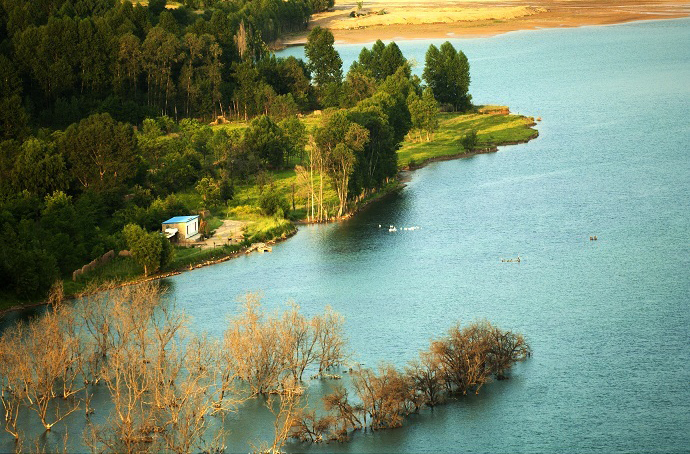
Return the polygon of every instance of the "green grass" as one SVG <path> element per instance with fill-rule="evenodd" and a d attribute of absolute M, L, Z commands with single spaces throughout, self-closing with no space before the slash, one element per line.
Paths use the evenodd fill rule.
<path fill-rule="evenodd" d="M 445 113 L 440 115 L 440 127 L 430 142 L 414 142 L 408 138 L 398 152 L 398 164 L 400 168 L 406 168 L 412 158 L 417 166 L 431 159 L 457 155 L 465 152 L 460 142 L 461 138 L 470 130 L 478 130 L 478 148 L 482 148 L 531 139 L 537 135 L 537 131 L 529 127 L 533 119 L 516 115 L 494 115 Z M 237 207 L 247 206 L 258 207 L 262 191 L 275 190 L 293 206 L 293 186 L 294 188 L 294 208 L 289 217 L 294 220 L 302 220 L 306 218 L 308 201 L 304 193 L 300 194 L 300 183 L 293 168 L 270 173 L 270 180 L 261 189 L 255 181 L 235 186 L 235 195 L 226 216 L 233 219 L 250 220 L 254 218 L 230 213 Z M 338 203 L 337 195 L 329 182 L 324 181 L 324 204 L 331 215 L 337 211 Z M 317 127 L 322 115 L 309 114 L 301 119 L 310 131 Z M 245 122 L 235 122 L 215 127 L 237 128 L 246 126 Z M 316 173 L 314 182 L 318 191 L 319 177 Z M 194 202 L 191 196 L 185 200 Z"/>
<path fill-rule="evenodd" d="M 263 217 L 248 224 L 245 230 L 245 238 L 249 243 L 264 242 L 280 237 L 283 235 L 289 235 L 295 232 L 296 228 L 289 220 L 270 217 Z"/>
<path fill-rule="evenodd" d="M 208 224 L 211 232 L 213 232 L 223 224 L 223 220 L 218 217 L 214 216 L 213 216 L 205 220 L 209 223 Z"/>
<path fill-rule="evenodd" d="M 209 260 L 213 260 L 218 259 L 238 251 L 242 246 L 238 244 L 231 245 L 225 245 L 220 247 L 208 249 L 192 248 L 175 248 L 175 255 L 172 262 L 166 267 L 164 271 L 169 271 L 176 270 Z"/>
<path fill-rule="evenodd" d="M 32 299 L 22 298 L 12 292 L 8 291 L 2 291 L 0 294 L 0 311 L 3 310 L 22 305 L 26 305 L 39 302 L 44 300 L 47 298 L 36 298 Z"/>
<path fill-rule="evenodd" d="M 223 129 L 229 132 L 231 131 L 244 129 L 248 127 L 251 121 L 237 120 L 232 120 L 232 119 L 225 123 L 212 126 L 212 129 Z M 310 113 L 299 118 L 304 124 L 306 128 L 308 133 L 311 133 L 320 123 L 322 116 L 321 114 Z"/>
<path fill-rule="evenodd" d="M 534 121 L 530 118 L 517 115 L 495 115 L 442 113 L 440 117 L 440 126 L 430 142 L 413 142 L 408 138 L 398 152 L 398 166 L 405 169 L 413 158 L 415 165 L 419 165 L 432 159 L 458 155 L 466 152 L 460 142 L 462 137 L 469 131 L 474 130 L 478 131 L 478 141 L 477 148 L 485 148 L 513 142 L 524 141 L 536 137 L 537 131 L 528 126 Z"/>
<path fill-rule="evenodd" d="M 249 122 L 242 121 L 238 120 L 232 120 L 222 124 L 212 126 L 212 129 L 225 130 L 228 132 L 235 130 L 239 130 L 247 128 L 249 124 Z"/>
<path fill-rule="evenodd" d="M 291 212 L 291 218 L 295 220 L 300 220 L 306 218 L 306 204 L 309 202 L 304 193 L 305 188 L 300 188 L 300 183 L 294 169 L 288 169 L 271 173 L 271 181 L 263 186 L 262 190 L 256 182 L 236 185 L 234 198 L 231 202 L 231 208 L 247 205 L 258 207 L 259 200 L 263 191 L 273 190 L 277 192 L 289 202 L 292 211 L 293 203 L 293 184 L 294 186 L 294 204 L 295 210 Z M 324 204 L 328 209 L 329 213 L 336 210 L 339 203 L 337 195 L 327 178 L 324 182 Z M 318 187 L 320 182 L 319 175 L 315 173 L 314 180 L 315 190 L 318 191 Z M 237 220 L 242 218 L 235 217 Z"/>
<path fill-rule="evenodd" d="M 66 295 L 75 295 L 85 290 L 89 285 L 98 284 L 109 282 L 124 282 L 133 280 L 139 277 L 143 274 L 143 268 L 137 264 L 131 257 L 121 257 L 117 256 L 106 264 L 86 274 L 79 277 L 77 281 L 73 281 L 69 278 L 63 280 L 63 287 Z"/>

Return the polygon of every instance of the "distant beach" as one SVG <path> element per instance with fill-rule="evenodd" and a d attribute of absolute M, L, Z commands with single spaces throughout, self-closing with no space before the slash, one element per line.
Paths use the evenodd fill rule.
<path fill-rule="evenodd" d="M 338 43 L 361 43 L 372 42 L 378 39 L 387 40 L 449 38 L 488 36 L 519 30 L 572 27 L 591 25 L 607 25 L 641 20 L 677 18 L 690 16 L 690 4 L 681 0 L 615 0 L 562 0 L 558 1 L 540 0 L 531 1 L 521 0 L 507 2 L 498 0 L 455 1 L 431 0 L 392 0 L 364 0 L 360 5 L 354 0 L 347 0 L 342 2 L 337 1 L 334 10 L 313 15 L 309 27 L 322 26 L 330 29 Z M 277 43 L 277 47 L 303 44 L 306 40 L 307 31 L 286 38 Z"/>

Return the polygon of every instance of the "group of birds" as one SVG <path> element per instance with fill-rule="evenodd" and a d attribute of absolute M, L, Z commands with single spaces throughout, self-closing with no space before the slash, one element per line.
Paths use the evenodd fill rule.
<path fill-rule="evenodd" d="M 418 230 L 421 228 L 418 226 L 414 226 L 410 227 L 404 227 L 399 230 L 403 231 L 411 231 Z M 390 225 L 388 229 L 388 232 L 393 233 L 393 232 L 397 232 L 398 230 L 395 225 Z M 382 229 L 382 227 L 381 223 L 377 226 Z"/>

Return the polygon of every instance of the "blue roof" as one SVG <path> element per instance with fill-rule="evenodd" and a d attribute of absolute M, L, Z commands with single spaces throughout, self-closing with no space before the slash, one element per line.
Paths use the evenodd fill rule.
<path fill-rule="evenodd" d="M 189 216 L 176 216 L 171 218 L 166 221 L 165 221 L 161 224 L 170 224 L 185 223 L 195 219 L 199 217 L 198 215 L 191 215 Z"/>

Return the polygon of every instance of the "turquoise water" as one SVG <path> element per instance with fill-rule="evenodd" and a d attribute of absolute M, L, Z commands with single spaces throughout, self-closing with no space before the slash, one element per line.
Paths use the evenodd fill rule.
<path fill-rule="evenodd" d="M 604 27 L 518 32 L 485 39 L 453 40 L 468 56 L 472 72 L 471 90 L 475 103 L 507 104 L 515 112 L 542 117 L 539 138 L 527 144 L 502 148 L 498 153 L 433 164 L 412 174 L 407 189 L 340 224 L 301 227 L 296 237 L 274 247 L 272 254 L 256 254 L 169 278 L 172 297 L 194 318 L 193 327 L 220 336 L 226 324 L 226 315 L 237 312 L 236 298 L 247 291 L 263 291 L 266 309 L 278 308 L 293 298 L 307 315 L 321 312 L 326 303 L 344 315 L 354 359 L 371 367 L 384 360 L 401 367 L 454 322 L 486 318 L 504 328 L 526 333 L 535 356 L 514 369 L 511 380 L 489 384 L 476 395 L 411 417 L 402 429 L 356 434 L 350 443 L 313 446 L 290 443 L 287 451 L 410 452 L 689 452 L 690 440 L 690 156 L 690 20 L 670 20 Z M 254 401 L 230 425 L 229 451 L 247 452 L 249 442 L 273 437 L 267 411 Z M 407 57 L 422 63 L 429 40 L 398 43 Z M 339 46 L 345 62 L 355 58 L 361 46 Z M 419 230 L 390 233 L 377 225 L 420 226 Z M 502 263 L 500 259 L 520 255 L 521 263 Z M 79 425 L 71 427 L 73 443 L 78 443 Z M 311 382 L 312 393 L 317 394 L 324 384 Z M 56 427 L 50 437 L 60 437 L 65 428 Z M 0 451 L 12 445 L 3 434 Z M 300 53 L 298 47 L 282 53 Z"/>

